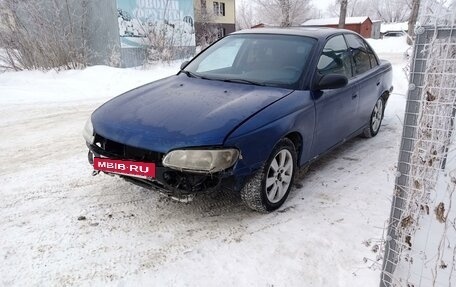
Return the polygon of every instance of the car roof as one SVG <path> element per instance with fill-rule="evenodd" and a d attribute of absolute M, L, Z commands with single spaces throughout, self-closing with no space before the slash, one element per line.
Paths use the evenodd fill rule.
<path fill-rule="evenodd" d="M 343 32 L 344 33 L 350 33 L 354 34 L 351 30 L 333 28 L 323 27 L 306 27 L 298 26 L 300 27 L 270 28 L 259 28 L 247 29 L 239 31 L 232 33 L 232 35 L 245 34 L 270 34 L 289 35 L 306 36 L 315 38 L 320 39 L 325 39 L 329 36 Z"/>

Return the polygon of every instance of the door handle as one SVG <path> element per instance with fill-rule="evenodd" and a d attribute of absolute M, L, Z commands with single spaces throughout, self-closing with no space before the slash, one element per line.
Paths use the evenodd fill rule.
<path fill-rule="evenodd" d="M 352 94 L 352 99 L 354 99 L 358 97 L 357 93 L 356 95 L 355 93 L 353 96 Z"/>

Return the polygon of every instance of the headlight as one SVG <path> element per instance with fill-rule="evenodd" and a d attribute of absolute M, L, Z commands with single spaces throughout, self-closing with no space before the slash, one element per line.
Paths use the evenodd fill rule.
<path fill-rule="evenodd" d="M 83 134 L 84 139 L 88 142 L 88 143 L 93 144 L 94 140 L 94 133 L 93 126 L 91 120 L 91 118 L 89 118 L 86 123 L 84 127 Z"/>
<path fill-rule="evenodd" d="M 170 168 L 180 170 L 187 170 L 196 172 L 215 173 L 232 167 L 239 157 L 239 151 L 235 149 L 223 149 L 219 150 L 176 150 L 167 154 L 163 160 L 163 165 Z"/>

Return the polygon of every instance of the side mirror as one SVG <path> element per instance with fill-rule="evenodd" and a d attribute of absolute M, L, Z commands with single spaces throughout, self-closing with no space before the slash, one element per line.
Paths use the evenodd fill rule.
<path fill-rule="evenodd" d="M 318 83 L 316 88 L 319 90 L 332 89 L 336 89 L 344 87 L 347 85 L 348 81 L 347 77 L 342 75 L 336 74 L 327 74 L 322 77 Z"/>
<path fill-rule="evenodd" d="M 181 64 L 180 69 L 181 70 L 183 70 L 189 63 L 189 61 L 185 61 Z"/>

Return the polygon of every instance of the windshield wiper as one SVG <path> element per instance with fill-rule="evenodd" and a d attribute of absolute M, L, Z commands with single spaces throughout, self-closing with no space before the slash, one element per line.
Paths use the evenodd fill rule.
<path fill-rule="evenodd" d="M 188 76 L 188 77 L 201 79 L 208 80 L 213 80 L 213 79 L 202 76 L 193 72 L 191 72 L 186 70 L 182 70 L 180 71 Z"/>
<path fill-rule="evenodd" d="M 202 77 L 192 72 L 185 70 L 181 70 L 181 72 L 185 74 L 189 77 L 196 78 L 200 78 Z"/>
<path fill-rule="evenodd" d="M 249 80 L 241 79 L 225 79 L 222 81 L 227 82 L 236 83 L 240 83 L 251 84 L 261 86 L 265 86 L 265 84 L 262 84 L 264 83 Z"/>
<path fill-rule="evenodd" d="M 209 78 L 202 76 L 193 72 L 192 72 L 185 70 L 181 70 L 181 72 L 185 74 L 189 77 L 194 78 L 209 80 L 214 80 L 226 82 L 237 83 L 251 84 L 259 86 L 265 86 L 265 84 L 259 82 L 243 79 L 225 79 Z"/>

